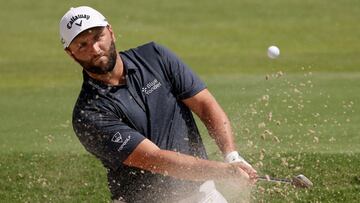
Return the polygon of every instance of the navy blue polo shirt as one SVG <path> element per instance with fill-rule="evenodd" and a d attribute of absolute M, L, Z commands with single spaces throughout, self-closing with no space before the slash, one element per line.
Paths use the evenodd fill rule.
<path fill-rule="evenodd" d="M 113 199 L 123 198 L 126 202 L 156 202 L 169 201 L 197 190 L 201 183 L 176 179 L 171 177 L 140 170 L 132 167 L 127 166 L 122 163 L 132 152 L 140 142 L 146 138 L 150 140 L 162 149 L 170 150 L 206 159 L 207 157 L 199 132 L 191 112 L 189 108 L 185 106 L 182 100 L 193 96 L 207 87 L 174 53 L 156 43 L 152 42 L 120 53 L 124 65 L 126 84 L 117 86 L 111 86 L 92 79 L 84 71 L 84 80 L 80 94 L 73 111 L 73 128 L 80 141 L 88 151 L 96 156 L 108 170 L 108 176 L 109 186 Z"/>

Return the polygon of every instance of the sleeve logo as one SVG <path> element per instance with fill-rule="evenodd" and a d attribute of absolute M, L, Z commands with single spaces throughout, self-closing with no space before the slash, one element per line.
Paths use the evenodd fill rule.
<path fill-rule="evenodd" d="M 125 140 L 123 140 L 123 138 L 120 132 L 116 132 L 118 133 L 114 134 L 111 140 L 112 142 L 121 144 L 119 148 L 118 147 L 118 151 L 122 151 L 126 145 L 130 140 L 131 139 L 130 135 L 127 136 Z"/>
<path fill-rule="evenodd" d="M 114 134 L 111 140 L 112 142 L 119 143 L 123 143 L 123 139 L 121 134 L 119 133 L 121 132 L 116 132 L 118 133 Z"/>

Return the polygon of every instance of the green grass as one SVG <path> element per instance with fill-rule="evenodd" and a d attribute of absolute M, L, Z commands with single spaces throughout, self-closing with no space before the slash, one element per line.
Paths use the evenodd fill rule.
<path fill-rule="evenodd" d="M 99 0 L 85 1 L 34 1 L 15 0 L 2 2 L 0 10 L 0 35 L 2 42 L 0 49 L 0 202 L 109 202 L 109 192 L 106 186 L 105 170 L 97 160 L 85 152 L 72 131 L 71 114 L 82 81 L 81 68 L 66 55 L 59 42 L 58 25 L 60 18 L 69 7 L 85 4 L 96 7 L 106 15 L 116 33 L 118 49 L 123 50 L 150 41 L 156 41 L 170 48 L 192 67 L 207 84 L 231 119 L 240 151 L 261 173 L 279 177 L 288 177 L 302 172 L 314 182 L 315 188 L 308 190 L 296 190 L 288 186 L 260 183 L 252 192 L 253 202 L 358 202 L 360 186 L 360 138 L 359 133 L 360 73 L 358 68 L 360 64 L 360 29 L 357 22 L 360 17 L 360 4 L 355 0 L 332 1 L 328 0 L 278 0 L 270 1 L 252 0 L 240 1 L 232 0 L 190 1 L 160 0 L 148 1 L 112 0 L 105 3 Z M 221 157 L 213 141 L 208 138 L 205 128 L 199 123 L 210 157 L 219 161 Z M 278 60 L 269 60 L 266 55 L 266 48 L 273 44 L 279 45 L 282 54 Z M 221 187 L 231 202 L 239 202 L 239 196 Z"/>
<path fill-rule="evenodd" d="M 105 202 L 109 200 L 109 193 L 106 182 L 104 180 L 106 177 L 105 169 L 89 155 L 76 153 L 53 153 L 49 151 L 38 153 L 12 153 L 0 156 L 1 163 L 0 174 L 1 179 L 0 194 L 3 202 Z"/>
<path fill-rule="evenodd" d="M 105 176 L 105 171 L 95 159 L 88 154 L 56 153 L 47 152 L 45 153 L 15 153 L 4 155 L 0 157 L 1 164 L 0 171 L 0 194 L 3 202 L 104 202 L 109 201 L 109 193 L 106 187 Z M 347 167 L 350 165 L 360 165 L 359 153 L 346 155 L 345 154 L 291 153 L 281 154 L 281 159 L 286 159 L 285 164 L 279 157 L 271 156 L 263 161 L 264 167 L 263 172 L 273 176 L 292 178 L 288 175 L 295 172 L 303 173 L 313 181 L 316 185 L 310 190 L 298 190 L 286 185 L 280 185 L 265 183 L 260 183 L 255 187 L 252 197 L 258 201 L 262 200 L 270 202 L 288 202 L 292 201 L 303 202 L 357 202 L 357 196 L 360 190 L 360 179 L 357 167 Z M 228 193 L 228 188 L 220 187 L 232 202 L 238 202 L 238 195 L 235 193 Z"/>

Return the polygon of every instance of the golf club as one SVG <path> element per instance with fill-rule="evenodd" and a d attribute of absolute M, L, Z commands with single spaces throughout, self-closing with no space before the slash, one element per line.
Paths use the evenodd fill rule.
<path fill-rule="evenodd" d="M 309 188 L 313 186 L 313 184 L 308 178 L 301 174 L 296 176 L 295 176 L 291 179 L 287 179 L 277 178 L 266 176 L 262 176 L 258 177 L 258 180 L 262 180 L 272 182 L 279 182 L 291 184 L 296 187 L 299 188 Z"/>

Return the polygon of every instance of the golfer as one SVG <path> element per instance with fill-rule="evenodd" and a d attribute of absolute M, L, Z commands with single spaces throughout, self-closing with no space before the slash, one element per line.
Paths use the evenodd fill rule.
<path fill-rule="evenodd" d="M 69 9 L 60 22 L 60 31 L 61 41 L 67 54 L 82 66 L 83 72 L 83 82 L 81 90 L 73 111 L 73 128 L 80 141 L 87 150 L 98 158 L 107 170 L 109 188 L 114 202 L 194 202 L 198 203 L 213 202 L 222 203 L 227 201 L 215 188 L 214 181 L 231 179 L 243 183 L 255 183 L 257 176 L 256 171 L 239 155 L 234 144 L 234 140 L 230 123 L 226 115 L 201 80 L 173 53 L 159 44 L 151 42 L 126 51 L 118 52 L 115 47 L 115 35 L 111 26 L 102 14 L 92 8 L 84 6 Z M 200 118 L 207 128 L 209 133 L 216 142 L 224 157 L 226 162 L 219 162 L 207 160 L 207 155 L 200 135 L 193 117 L 192 111 Z"/>

